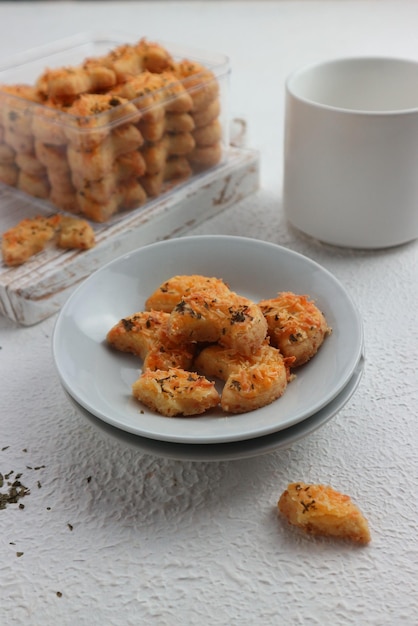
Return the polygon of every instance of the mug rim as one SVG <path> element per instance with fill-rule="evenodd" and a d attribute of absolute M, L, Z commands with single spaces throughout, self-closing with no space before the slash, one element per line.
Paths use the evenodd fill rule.
<path fill-rule="evenodd" d="M 412 66 L 416 67 L 418 82 L 418 60 L 410 58 L 380 55 L 370 55 L 366 56 L 360 55 L 358 56 L 345 56 L 333 58 L 306 64 L 297 68 L 289 74 L 285 82 L 286 94 L 298 101 L 312 107 L 337 113 L 341 113 L 354 115 L 377 116 L 386 116 L 414 114 L 418 112 L 418 98 L 416 106 L 394 108 L 390 109 L 360 108 L 354 108 L 328 104 L 315 99 L 304 96 L 296 92 L 292 84 L 300 77 L 319 69 L 340 65 L 346 65 L 356 63 L 362 64 L 369 63 L 377 63 L 381 65 L 384 63 L 393 63 Z"/>

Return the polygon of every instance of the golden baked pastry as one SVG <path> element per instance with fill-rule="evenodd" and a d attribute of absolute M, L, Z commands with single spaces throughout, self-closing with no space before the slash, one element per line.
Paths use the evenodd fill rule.
<path fill-rule="evenodd" d="M 305 295 L 298 295 L 291 292 L 281 292 L 274 298 L 260 301 L 259 305 L 267 321 L 270 340 L 272 345 L 276 347 L 287 357 L 295 357 L 294 367 L 300 366 L 310 360 L 318 350 L 327 335 L 331 333 L 331 329 L 322 313 L 314 303 Z"/>
<path fill-rule="evenodd" d="M 335 490 L 331 487 L 318 484 L 307 484 L 303 482 L 296 482 L 288 485 L 287 489 L 282 494 L 278 502 L 278 508 L 281 514 L 287 519 L 289 523 L 300 528 L 310 534 L 336 537 L 364 544 L 368 543 L 371 539 L 368 522 L 359 509 L 352 501 L 350 497 Z"/>
<path fill-rule="evenodd" d="M 279 398 L 285 392 L 288 382 L 291 378 L 289 370 L 289 364 L 279 351 L 265 343 L 257 352 L 246 356 L 217 344 L 209 346 L 203 349 L 195 360 L 195 367 L 208 377 L 215 377 L 225 382 L 221 396 L 221 407 L 224 411 L 232 413 L 241 413 L 251 411 L 267 405 Z"/>
<path fill-rule="evenodd" d="M 191 416 L 201 414 L 219 404 L 219 395 L 213 383 L 197 373 L 184 370 L 180 368 L 171 368 L 167 370 L 146 370 L 132 386 L 133 395 L 145 405 L 163 415 L 171 417 L 176 416 Z"/>
<path fill-rule="evenodd" d="M 1 250 L 4 263 L 9 266 L 17 266 L 22 264 L 30 258 L 43 250 L 48 242 L 53 241 L 59 248 L 87 250 L 95 245 L 95 236 L 92 227 L 85 220 L 73 217 L 66 217 L 55 214 L 49 217 L 39 216 L 24 219 L 4 233 L 2 237 Z"/>

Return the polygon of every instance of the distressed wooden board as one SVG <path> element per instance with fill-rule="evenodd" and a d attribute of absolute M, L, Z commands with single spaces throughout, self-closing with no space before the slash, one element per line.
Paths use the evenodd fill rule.
<path fill-rule="evenodd" d="M 95 224 L 96 246 L 88 251 L 63 251 L 51 246 L 20 267 L 10 268 L 0 265 L 0 313 L 23 325 L 33 325 L 58 311 L 76 285 L 101 266 L 119 256 L 149 243 L 178 236 L 200 223 L 224 210 L 258 189 L 259 181 L 259 158 L 257 152 L 231 147 L 225 162 L 216 168 L 178 187 L 172 192 L 155 200 L 143 207 L 120 217 L 110 224 L 103 225 Z M 41 203 L 3 187 L 0 191 L 0 229 L 2 233 L 25 217 L 48 212 Z"/>

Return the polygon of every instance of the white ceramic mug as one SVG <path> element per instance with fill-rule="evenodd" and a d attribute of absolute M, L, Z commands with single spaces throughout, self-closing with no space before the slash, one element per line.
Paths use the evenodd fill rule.
<path fill-rule="evenodd" d="M 292 74 L 286 82 L 286 99 L 283 196 L 284 211 L 289 222 L 302 232 L 327 243 L 354 248 L 381 248 L 405 243 L 418 237 L 418 62 L 392 58 L 360 58 L 333 60 L 303 68 Z"/>

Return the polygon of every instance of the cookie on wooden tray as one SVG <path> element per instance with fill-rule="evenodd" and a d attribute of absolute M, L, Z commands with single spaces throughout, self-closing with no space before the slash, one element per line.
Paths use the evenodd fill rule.
<path fill-rule="evenodd" d="M 309 534 L 329 536 L 348 540 L 367 545 L 371 538 L 368 522 L 359 509 L 352 501 L 350 497 L 339 492 L 329 486 L 317 484 L 307 484 L 303 482 L 296 482 L 288 485 L 287 489 L 282 494 L 278 502 L 278 509 L 291 525 L 297 526 Z"/>
<path fill-rule="evenodd" d="M 95 234 L 93 229 L 89 223 L 86 220 L 74 217 L 62 216 L 59 223 L 59 228 L 57 236 L 57 246 L 64 249 L 73 249 L 86 250 L 95 246 Z"/>
<path fill-rule="evenodd" d="M 53 239 L 59 225 L 59 217 L 55 216 L 50 218 L 39 216 L 32 218 L 28 218 L 23 220 L 2 235 L 2 245 L 1 249 L 4 263 L 9 266 L 14 266 L 21 265 L 31 257 L 44 249 L 47 242 Z"/>

